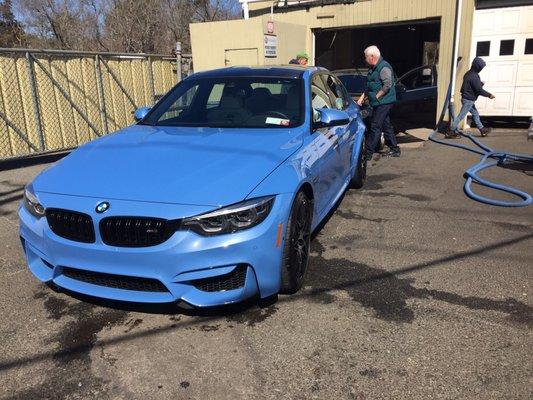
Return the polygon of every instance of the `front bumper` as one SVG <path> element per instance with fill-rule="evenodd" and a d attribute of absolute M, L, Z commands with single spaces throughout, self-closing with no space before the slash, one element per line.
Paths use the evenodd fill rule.
<path fill-rule="evenodd" d="M 112 208 L 102 216 L 94 211 L 95 205 L 103 199 L 76 197 L 39 192 L 38 196 L 42 205 L 86 213 L 92 217 L 96 236 L 96 243 L 84 243 L 72 241 L 58 236 L 50 230 L 46 218 L 37 219 L 26 211 L 24 207 L 19 208 L 20 234 L 29 267 L 33 274 L 43 282 L 52 282 L 56 285 L 71 291 L 97 297 L 123 301 L 161 303 L 183 301 L 197 307 L 214 306 L 238 302 L 257 295 L 264 298 L 279 292 L 283 241 L 277 242 L 280 223 L 283 231 L 289 214 L 292 199 L 290 194 L 279 194 L 267 219 L 257 226 L 237 233 L 210 237 L 204 237 L 190 231 L 177 231 L 165 242 L 156 246 L 131 248 L 109 246 L 102 242 L 99 230 L 99 220 L 104 217 L 124 215 L 146 216 L 149 209 L 149 216 L 170 219 L 181 218 L 209 211 L 206 207 L 146 203 L 112 200 Z M 91 272 L 98 276 L 108 275 L 117 276 L 122 280 L 147 280 L 161 282 L 165 291 L 138 290 L 139 285 L 110 285 L 99 279 L 76 279 L 66 272 L 70 268 Z M 207 291 L 201 283 L 205 280 L 230 276 L 238 271 L 245 271 L 244 283 L 237 288 L 217 290 L 216 284 Z"/>

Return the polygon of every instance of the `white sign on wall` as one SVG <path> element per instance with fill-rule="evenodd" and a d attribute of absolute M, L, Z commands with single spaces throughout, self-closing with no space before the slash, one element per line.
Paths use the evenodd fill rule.
<path fill-rule="evenodd" d="M 268 34 L 264 34 L 264 47 L 265 57 L 268 58 L 276 58 L 277 56 L 277 37 L 276 35 Z"/>

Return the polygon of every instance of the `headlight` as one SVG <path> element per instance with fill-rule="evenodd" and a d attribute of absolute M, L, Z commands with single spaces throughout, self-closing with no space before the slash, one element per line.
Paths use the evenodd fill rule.
<path fill-rule="evenodd" d="M 37 198 L 33 192 L 33 189 L 31 185 L 25 186 L 24 194 L 24 198 L 23 203 L 28 212 L 29 212 L 36 217 L 40 218 L 45 215 L 45 209 L 39 202 Z"/>
<path fill-rule="evenodd" d="M 182 222 L 182 228 L 187 228 L 203 236 L 207 236 L 230 233 L 250 228 L 259 224 L 266 219 L 271 210 L 274 200 L 274 196 L 267 196 L 250 200 L 217 210 L 207 214 L 185 219 Z"/>

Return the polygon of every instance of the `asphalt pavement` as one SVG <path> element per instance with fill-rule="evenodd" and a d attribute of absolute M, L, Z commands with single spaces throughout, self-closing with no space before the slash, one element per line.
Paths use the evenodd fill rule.
<path fill-rule="evenodd" d="M 478 160 L 475 155 L 427 142 L 422 148 L 405 148 L 401 158 L 378 158 L 370 163 L 366 188 L 347 192 L 335 212 L 315 237 L 304 289 L 294 296 L 280 296 L 276 302 L 259 305 L 255 303 L 201 312 L 107 302 L 57 292 L 36 280 L 26 268 L 20 246 L 16 211 L 25 186 L 47 163 L 0 171 L 0 398 L 5 399 L 252 399 L 532 399 L 532 342 L 533 208 L 496 208 L 471 201 L 462 193 L 463 171 Z M 491 147 L 533 154 L 533 140 L 527 141 L 527 130 L 499 130 L 483 140 Z M 522 171 L 519 165 L 516 170 L 500 169 L 483 174 L 533 193 L 533 171 Z"/>

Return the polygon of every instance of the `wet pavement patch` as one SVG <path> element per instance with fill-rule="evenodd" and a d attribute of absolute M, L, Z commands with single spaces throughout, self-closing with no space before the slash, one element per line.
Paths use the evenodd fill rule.
<path fill-rule="evenodd" d="M 388 219 L 380 218 L 368 218 L 349 210 L 345 211 L 339 209 L 335 212 L 335 216 L 336 214 L 342 218 L 350 220 L 363 220 L 371 222 L 381 223 L 387 221 L 388 221 Z"/>
<path fill-rule="evenodd" d="M 371 368 L 367 369 L 366 369 L 359 372 L 360 375 L 363 376 L 370 378 L 375 379 L 379 377 L 379 371 L 375 369 Z"/>
<path fill-rule="evenodd" d="M 387 173 L 382 174 L 372 175 L 368 177 L 364 187 L 361 191 L 367 192 L 365 191 L 378 190 L 384 188 L 380 183 L 393 180 L 402 176 L 403 175 Z"/>
<path fill-rule="evenodd" d="M 420 202 L 426 201 L 430 201 L 434 200 L 434 199 L 428 196 L 423 195 L 419 194 L 404 194 L 396 192 L 379 192 L 373 193 L 375 192 L 371 193 L 366 193 L 367 196 L 374 197 L 398 197 L 405 198 L 409 200 Z"/>
<path fill-rule="evenodd" d="M 220 324 L 216 324 L 218 325 L 202 325 L 200 326 L 200 330 L 207 332 L 216 331 L 220 328 Z"/>
<path fill-rule="evenodd" d="M 234 314 L 227 317 L 228 322 L 232 322 L 246 325 L 252 327 L 263 322 L 268 318 L 275 314 L 278 310 L 275 305 L 271 305 L 263 308 L 257 307 L 250 308 L 239 313 Z"/>
<path fill-rule="evenodd" d="M 336 258 L 326 259 L 323 255 L 325 250 L 319 240 L 315 239 L 312 243 L 312 250 L 306 278 L 306 286 L 310 288 L 305 295 L 309 296 L 311 300 L 323 303 L 331 303 L 335 298 L 329 293 L 334 290 L 345 290 L 354 301 L 369 309 L 373 310 L 375 317 L 389 322 L 410 323 L 415 319 L 415 313 L 407 304 L 408 299 L 433 299 L 475 310 L 503 312 L 507 315 L 507 319 L 514 323 L 523 324 L 529 327 L 533 325 L 533 309 L 527 305 L 514 299 L 496 300 L 482 298 L 474 296 L 463 296 L 454 293 L 426 288 L 418 288 L 413 286 L 414 279 L 408 278 L 401 278 L 383 269 L 375 268 L 343 258 Z"/>
<path fill-rule="evenodd" d="M 131 319 L 128 321 L 127 321 L 125 325 L 128 327 L 124 332 L 127 333 L 131 331 L 138 326 L 143 322 L 143 320 L 139 318 L 135 319 Z"/>
<path fill-rule="evenodd" d="M 96 344 L 98 333 L 104 329 L 120 323 L 126 320 L 127 314 L 124 310 L 102 309 L 89 303 L 75 301 L 71 302 L 46 292 L 37 292 L 34 297 L 41 299 L 50 319 L 59 320 L 66 318 L 70 319 L 54 334 L 46 338 L 45 343 L 54 345 L 56 349 L 53 355 L 53 364 L 48 365 L 44 372 L 44 376 L 40 385 L 19 392 L 12 398 L 17 399 L 30 399 L 43 398 L 60 399 L 68 397 L 95 398 L 102 398 L 106 382 L 102 379 L 92 374 L 90 353 Z"/>

